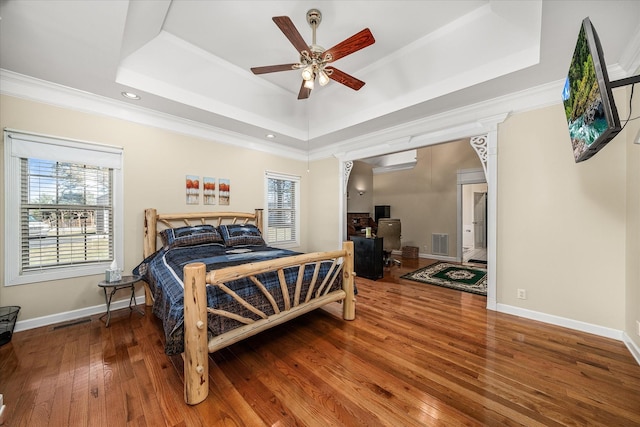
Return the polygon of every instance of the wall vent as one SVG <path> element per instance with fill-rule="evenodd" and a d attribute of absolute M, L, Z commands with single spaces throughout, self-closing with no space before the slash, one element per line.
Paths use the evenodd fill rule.
<path fill-rule="evenodd" d="M 449 252 L 448 246 L 448 234 L 440 233 L 432 233 L 432 255 L 443 255 L 448 256 Z"/>

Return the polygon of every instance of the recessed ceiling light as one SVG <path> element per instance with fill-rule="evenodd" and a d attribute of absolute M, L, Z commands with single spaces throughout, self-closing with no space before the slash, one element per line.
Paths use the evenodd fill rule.
<path fill-rule="evenodd" d="M 125 91 L 121 93 L 124 98 L 135 100 L 140 100 L 141 98 L 140 96 L 134 93 Z"/>
<path fill-rule="evenodd" d="M 266 134 L 265 137 L 269 139 L 275 139 L 276 137 L 276 135 L 272 134 Z"/>

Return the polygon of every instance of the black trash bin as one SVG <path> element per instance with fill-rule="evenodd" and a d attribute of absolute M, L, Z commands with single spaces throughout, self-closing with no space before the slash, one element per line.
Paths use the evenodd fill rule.
<path fill-rule="evenodd" d="M 16 321 L 17 317 L 21 307 L 17 306 L 8 306 L 4 307 L 0 307 L 0 346 L 4 345 L 11 341 L 12 336 Z"/>

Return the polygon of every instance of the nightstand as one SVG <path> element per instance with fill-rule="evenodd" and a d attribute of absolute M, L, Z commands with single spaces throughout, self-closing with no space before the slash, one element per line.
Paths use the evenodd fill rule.
<path fill-rule="evenodd" d="M 131 296 L 129 302 L 129 306 L 130 310 L 135 310 L 142 315 L 146 314 L 137 307 L 137 303 L 135 297 L 135 284 L 142 279 L 140 275 L 131 275 L 129 276 L 122 276 L 120 280 L 111 282 L 103 281 L 99 282 L 98 286 L 102 288 L 104 292 L 107 312 L 99 318 L 101 319 L 106 316 L 106 322 L 105 326 L 108 327 L 110 322 L 110 318 L 111 314 L 110 309 L 111 302 L 114 295 L 118 290 L 125 289 L 131 289 Z"/>

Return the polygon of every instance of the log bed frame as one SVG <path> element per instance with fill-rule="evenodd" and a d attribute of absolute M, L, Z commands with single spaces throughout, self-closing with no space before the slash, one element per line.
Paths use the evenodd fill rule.
<path fill-rule="evenodd" d="M 184 365 L 184 397 L 187 404 L 194 405 L 205 400 L 208 394 L 208 354 L 218 350 L 327 304 L 338 301 L 343 302 L 343 319 L 352 321 L 355 317 L 355 307 L 353 242 L 345 241 L 341 250 L 311 253 L 225 268 L 207 273 L 204 263 L 192 263 L 184 267 Z M 263 210 L 257 208 L 255 213 L 220 212 L 170 214 L 158 214 L 156 209 L 146 209 L 144 220 L 144 258 L 156 252 L 159 229 L 200 224 L 242 224 L 253 223 L 262 231 Z M 224 285 L 227 282 L 247 277 L 272 303 L 275 313 L 269 316 L 249 304 Z M 217 286 L 260 317 L 257 321 L 231 313 L 207 307 L 206 285 Z M 300 295 L 302 283 L 301 279 L 296 282 L 293 304 L 290 303 L 284 269 L 298 266 L 301 273 L 306 265 L 313 265 L 314 273 L 310 289 L 306 296 Z M 232 318 L 241 322 L 243 326 L 214 337 L 208 341 L 207 318 L 208 312 Z M 285 310 L 279 310 L 272 296 L 255 276 L 267 272 L 277 272 L 285 302 Z M 328 278 L 332 276 L 331 272 L 335 270 L 342 275 L 342 289 L 329 292 L 330 286 L 326 279 L 320 284 L 316 283 L 320 261 L 333 261 Z M 146 305 L 152 305 L 153 297 L 148 284 L 144 281 Z"/>

